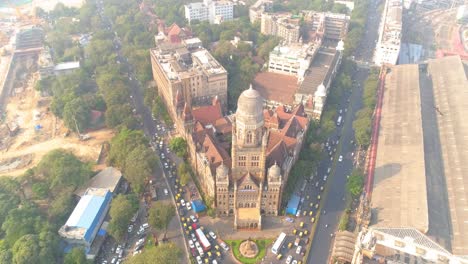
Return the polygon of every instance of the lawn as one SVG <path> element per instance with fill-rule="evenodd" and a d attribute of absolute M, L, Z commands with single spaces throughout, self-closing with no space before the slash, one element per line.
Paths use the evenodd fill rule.
<path fill-rule="evenodd" d="M 259 249 L 259 252 L 256 257 L 252 258 L 248 258 L 244 257 L 241 255 L 239 249 L 239 245 L 245 240 L 226 240 L 226 242 L 231 248 L 236 259 L 245 264 L 252 264 L 259 263 L 266 254 L 266 249 L 269 245 L 273 243 L 273 239 L 253 239 L 253 240 L 257 245 Z"/>

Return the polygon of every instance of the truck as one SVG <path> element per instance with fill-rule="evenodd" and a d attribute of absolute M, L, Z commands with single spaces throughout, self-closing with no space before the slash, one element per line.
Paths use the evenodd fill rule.
<path fill-rule="evenodd" d="M 154 201 L 158 200 L 157 199 L 157 195 L 156 188 L 152 185 L 150 185 L 150 189 L 151 199 Z"/>

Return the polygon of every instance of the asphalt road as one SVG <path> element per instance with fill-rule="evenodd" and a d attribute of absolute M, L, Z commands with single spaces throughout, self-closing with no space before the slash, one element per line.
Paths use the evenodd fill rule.
<path fill-rule="evenodd" d="M 336 161 L 336 166 L 329 177 L 328 188 L 328 194 L 323 196 L 322 205 L 322 211 L 313 240 L 313 243 L 308 258 L 308 263 L 327 263 L 332 249 L 332 242 L 334 238 L 334 233 L 338 226 L 339 220 L 345 208 L 345 203 L 343 199 L 346 193 L 346 186 L 347 176 L 353 171 L 353 158 L 351 155 L 354 151 L 355 146 L 350 142 L 354 139 L 354 132 L 352 126 L 355 114 L 362 106 L 362 87 L 369 74 L 369 70 L 357 68 L 352 75 L 352 79 L 355 84 L 353 91 L 349 98 L 350 102 L 342 127 L 337 127 L 336 135 L 341 134 L 340 144 L 334 158 L 337 159 L 340 154 L 344 157 L 342 162 Z M 354 55 L 356 60 L 367 62 L 371 64 L 376 41 L 378 38 L 378 29 L 380 21 L 380 13 L 378 13 L 378 5 L 380 1 L 372 1 L 369 7 L 368 18 L 363 38 Z M 321 162 L 318 169 L 318 176 L 321 177 L 327 172 L 328 167 L 332 167 L 333 163 L 328 159 Z M 345 103 L 347 98 L 343 98 L 342 106 L 345 107 Z"/>
<path fill-rule="evenodd" d="M 143 94 L 143 89 L 140 83 L 136 78 L 133 66 L 129 64 L 127 58 L 123 57 L 120 51 L 121 44 L 118 36 L 115 36 L 114 43 L 114 48 L 117 55 L 117 59 L 122 65 L 128 77 L 130 89 L 131 99 L 136 112 L 141 118 L 142 124 L 142 128 L 146 136 L 154 143 L 154 137 L 157 135 L 164 138 L 169 131 L 170 130 L 165 128 L 166 132 L 157 129 L 158 123 L 160 127 L 164 126 L 160 120 L 154 119 L 154 121 L 150 110 L 144 105 Z M 174 184 L 168 184 L 172 179 L 165 178 L 171 168 L 167 169 L 160 163 L 153 176 L 153 183 L 156 188 L 159 201 L 160 200 L 165 200 L 175 202 L 172 198 L 174 193 Z M 168 240 L 174 243 L 180 248 L 186 249 L 186 244 L 182 229 L 181 228 L 180 218 L 177 216 L 172 219 L 168 229 L 167 236 Z M 113 26 L 111 21 L 107 18 L 102 16 L 105 26 L 108 30 L 112 30 Z M 183 254 L 181 259 L 182 263 L 188 263 L 187 250 L 182 250 Z M 140 213 L 145 219 L 146 215 L 146 209 L 143 205 L 140 209 Z M 162 152 L 167 153 L 166 149 L 167 145 L 165 140 Z M 160 151 L 155 149 L 155 154 L 160 156 Z M 164 189 L 169 191 L 168 195 L 164 195 Z M 102 9 L 102 5 L 98 4 L 99 8 Z M 134 228 L 137 229 L 138 225 Z"/>

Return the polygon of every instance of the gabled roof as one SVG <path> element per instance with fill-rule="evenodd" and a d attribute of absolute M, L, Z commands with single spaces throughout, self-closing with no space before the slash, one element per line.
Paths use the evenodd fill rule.
<path fill-rule="evenodd" d="M 248 183 L 255 185 L 257 187 L 259 186 L 258 182 L 254 179 L 250 173 L 247 173 L 242 176 L 242 177 L 238 179 L 237 183 L 238 187 L 243 185 L 250 184 Z"/>

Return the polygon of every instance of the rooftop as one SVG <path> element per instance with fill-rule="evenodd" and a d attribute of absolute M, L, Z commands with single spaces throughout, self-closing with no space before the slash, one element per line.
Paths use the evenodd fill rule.
<path fill-rule="evenodd" d="M 403 8 L 402 4 L 402 0 L 387 0 L 386 2 L 383 19 L 383 33 L 380 37 L 382 43 L 393 45 L 400 45 L 401 38 L 402 22 L 402 12 Z"/>
<path fill-rule="evenodd" d="M 313 60 L 309 69 L 305 76 L 303 81 L 298 90 L 298 93 L 302 94 L 313 95 L 319 85 L 326 82 L 328 76 L 331 76 L 330 72 L 330 68 L 334 65 L 335 53 L 323 52 L 319 51 Z"/>
<path fill-rule="evenodd" d="M 76 69 L 80 68 L 80 62 L 78 61 L 74 61 L 72 62 L 68 62 L 57 64 L 54 68 L 55 71 L 68 70 L 72 69 Z"/>
<path fill-rule="evenodd" d="M 78 196 L 83 196 L 88 188 L 93 188 L 106 189 L 113 193 L 115 193 L 115 191 L 122 176 L 122 174 L 120 171 L 113 167 L 108 167 L 101 171 L 93 177 L 92 177 L 86 186 L 88 187 L 76 191 L 75 194 L 80 195 Z"/>
<path fill-rule="evenodd" d="M 429 61 L 428 71 L 431 76 L 435 103 L 436 108 L 438 112 L 437 119 L 442 155 L 444 172 L 446 180 L 449 206 L 450 210 L 452 232 L 452 252 L 456 255 L 468 255 L 468 193 L 465 191 L 468 190 L 468 165 L 466 162 L 468 158 L 468 124 L 465 119 L 468 114 L 468 86 L 467 73 L 464 68 L 461 60 L 459 56 L 453 56 Z"/>
<path fill-rule="evenodd" d="M 372 196 L 372 207 L 376 217 L 375 225 L 382 227 L 409 226 L 416 228 L 423 232 L 427 232 L 429 227 L 425 169 L 423 136 L 421 110 L 421 103 L 418 76 L 418 65 L 400 65 L 392 68 L 392 72 L 386 75 L 385 86 L 385 94 L 382 109 L 378 142 L 378 150 L 375 168 L 374 185 Z"/>
<path fill-rule="evenodd" d="M 264 98 L 268 101 L 272 101 L 290 105 L 292 105 L 294 100 L 294 95 L 298 87 L 298 81 L 296 77 L 282 74 L 278 73 L 268 72 L 259 72 L 256 76 L 253 82 L 254 87 L 261 95 Z"/>
<path fill-rule="evenodd" d="M 311 42 L 307 44 L 293 43 L 292 43 L 286 46 L 283 46 L 279 45 L 273 49 L 274 50 L 270 52 L 270 56 L 273 55 L 283 57 L 294 60 L 304 59 L 309 56 L 312 56 L 317 48 L 319 48 Z"/>
<path fill-rule="evenodd" d="M 85 193 L 78 203 L 64 226 L 60 227 L 59 234 L 66 238 L 84 240 L 88 242 L 92 242 L 95 229 L 98 223 L 98 220 L 104 212 L 104 208 L 106 208 L 110 202 L 112 195 L 107 189 L 90 188 Z"/>

